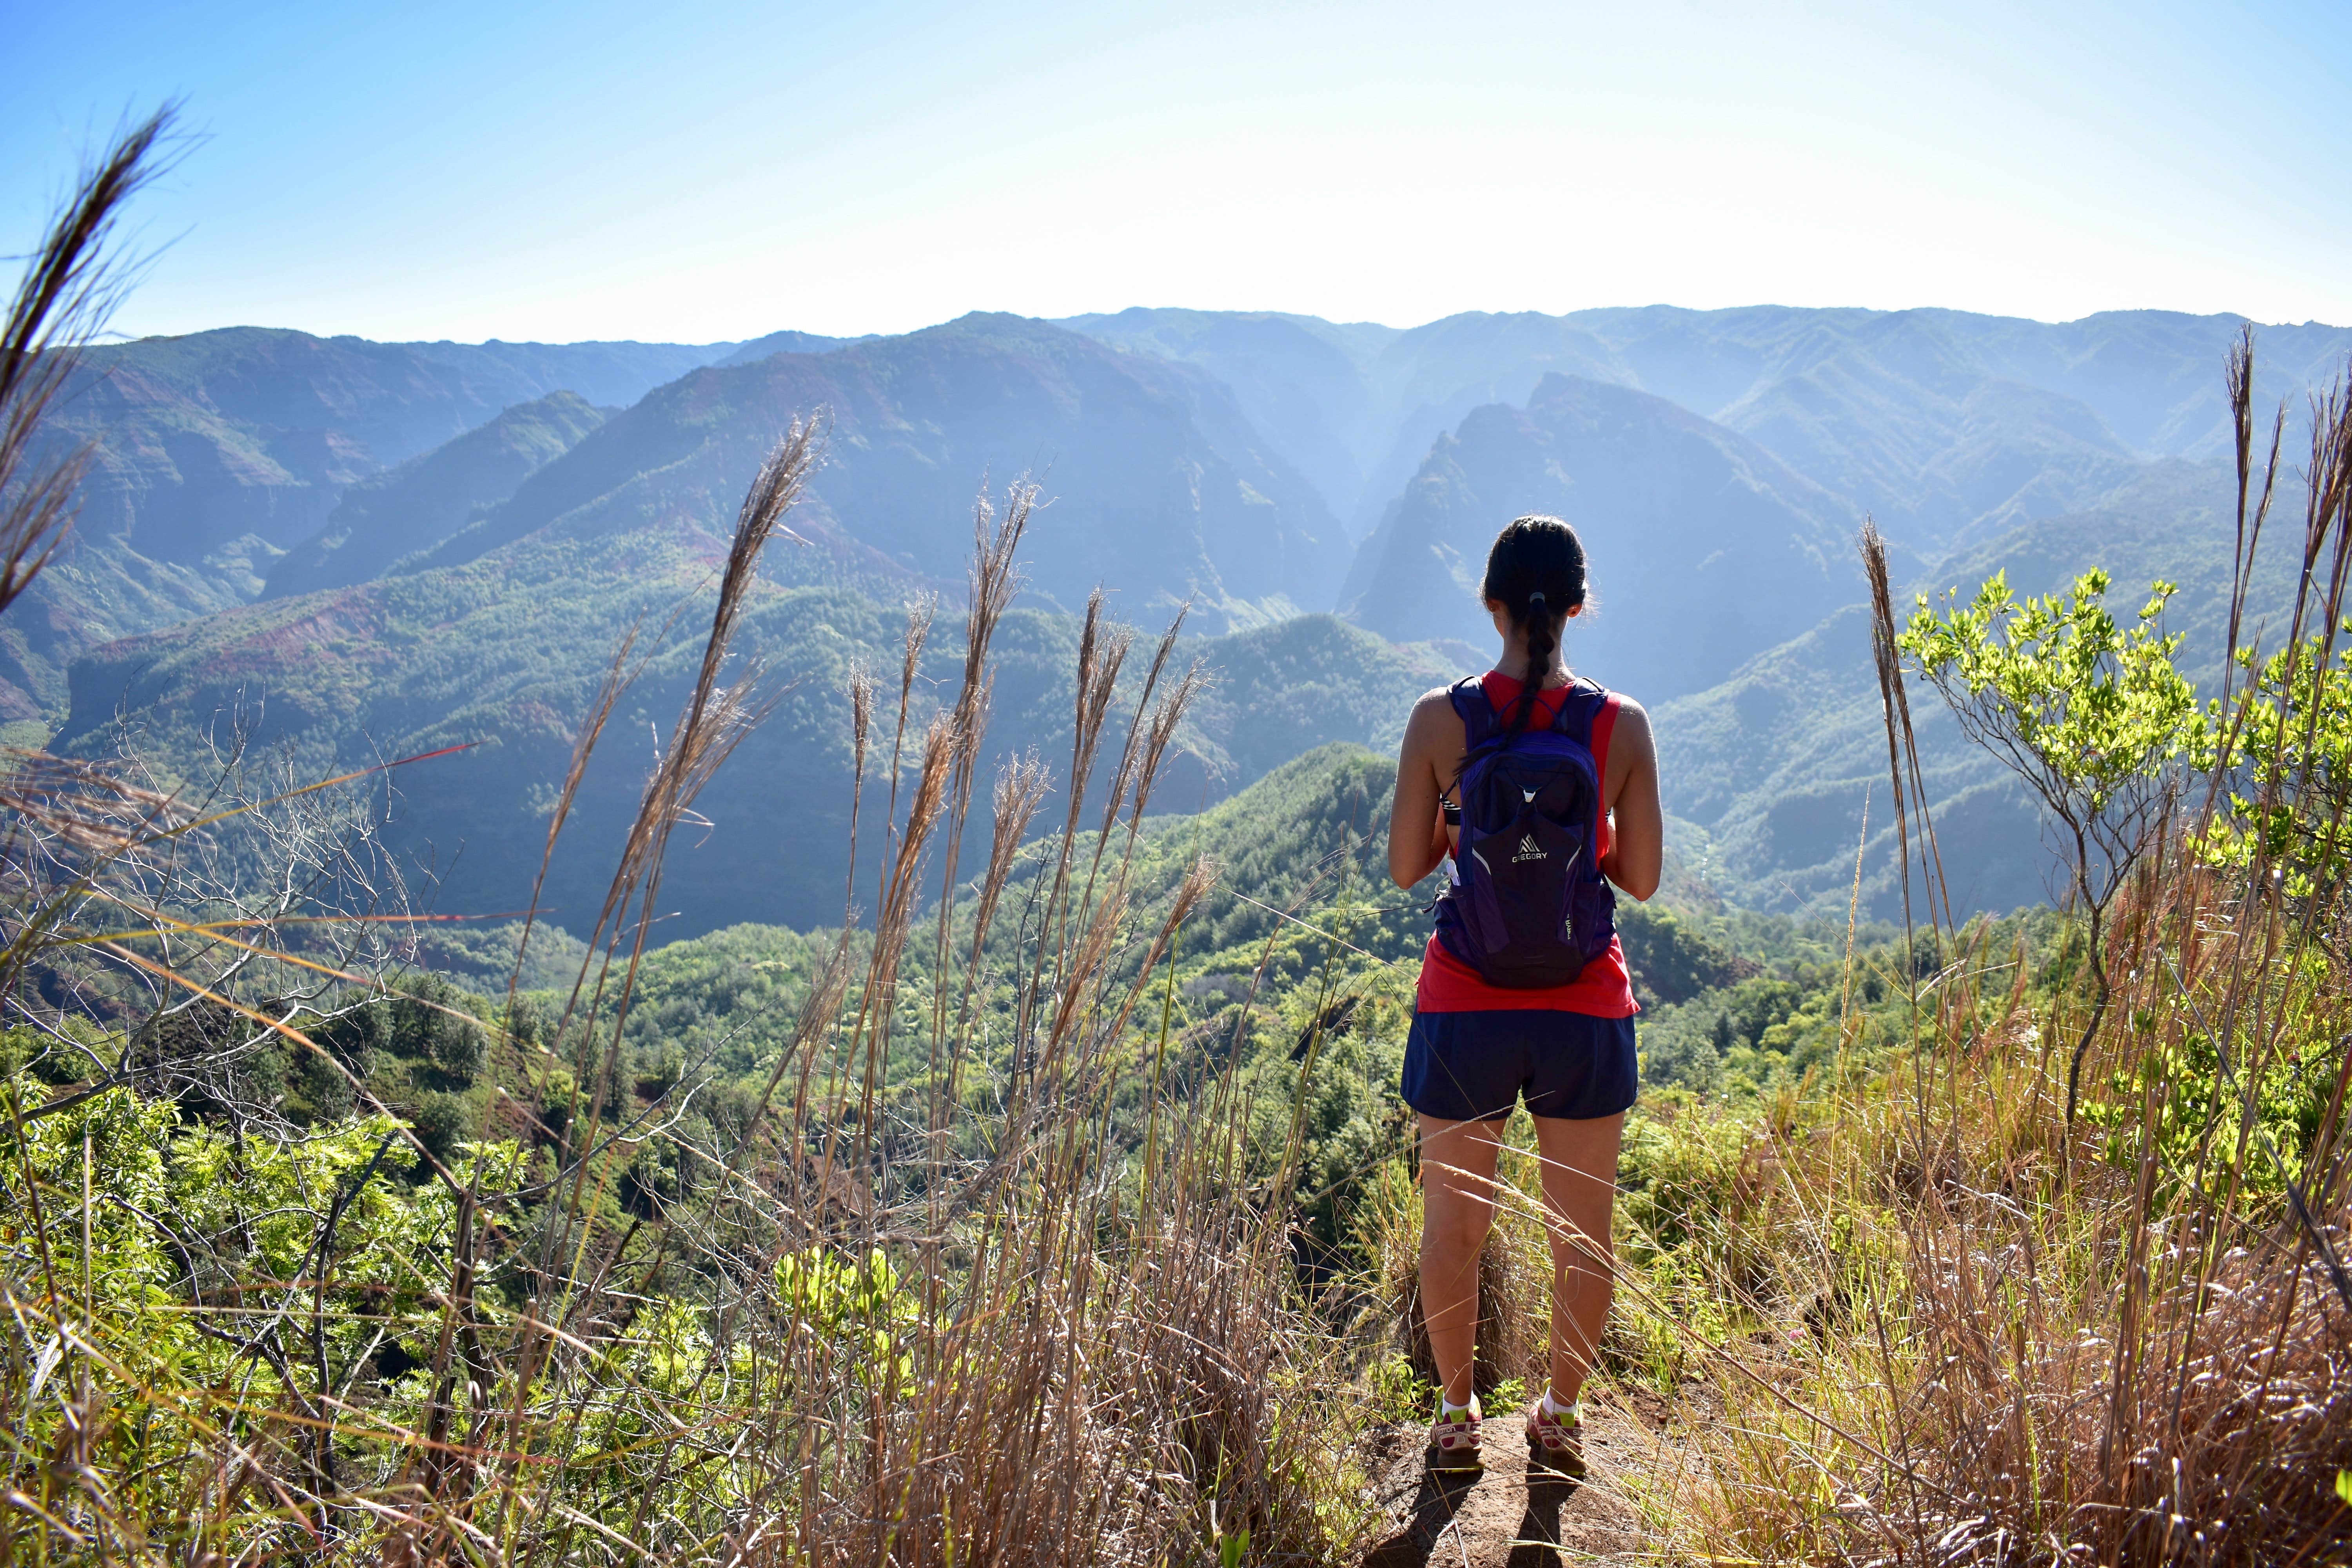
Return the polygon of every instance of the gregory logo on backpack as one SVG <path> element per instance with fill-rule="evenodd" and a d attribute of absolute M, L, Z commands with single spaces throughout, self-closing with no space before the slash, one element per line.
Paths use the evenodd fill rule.
<path fill-rule="evenodd" d="M 1514 863 L 1549 858 L 1547 854 L 1536 842 L 1531 833 L 1522 837 L 1518 848 L 1512 858 Z"/>

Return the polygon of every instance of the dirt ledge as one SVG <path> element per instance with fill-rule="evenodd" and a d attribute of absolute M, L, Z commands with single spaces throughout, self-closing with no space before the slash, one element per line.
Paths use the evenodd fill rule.
<path fill-rule="evenodd" d="M 1363 1568 L 1551 1568 L 1562 1563 L 1655 1564 L 1665 1543 L 1653 1539 L 1628 1493 L 1629 1478 L 1687 1461 L 1673 1440 L 1630 1412 L 1588 1402 L 1585 1424 L 1587 1477 L 1578 1481 L 1529 1461 L 1522 1411 L 1499 1411 L 1484 1424 L 1484 1468 L 1468 1472 L 1438 1472 L 1428 1468 L 1427 1428 L 1421 1425 L 1384 1426 L 1367 1442 L 1366 1459 L 1383 1523 L 1360 1563 Z"/>

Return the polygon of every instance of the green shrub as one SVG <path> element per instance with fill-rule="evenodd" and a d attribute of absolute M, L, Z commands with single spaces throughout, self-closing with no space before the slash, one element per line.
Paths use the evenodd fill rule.
<path fill-rule="evenodd" d="M 434 1159 L 446 1165 L 454 1159 L 459 1144 L 472 1137 L 473 1110 L 463 1097 L 436 1090 L 420 1097 L 409 1119 L 418 1139 Z"/>

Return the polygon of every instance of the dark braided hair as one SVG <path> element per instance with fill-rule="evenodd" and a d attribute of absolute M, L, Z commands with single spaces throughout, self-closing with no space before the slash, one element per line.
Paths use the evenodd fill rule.
<path fill-rule="evenodd" d="M 1586 596 L 1586 559 L 1580 541 L 1570 524 L 1555 516 L 1529 515 L 1517 518 L 1500 531 L 1490 552 L 1482 588 L 1483 599 L 1502 603 L 1513 626 L 1527 632 L 1528 665 L 1523 674 L 1523 689 L 1503 733 L 1507 742 L 1523 732 L 1533 712 L 1543 680 L 1558 646 L 1558 630 L 1566 613 L 1583 605 Z"/>

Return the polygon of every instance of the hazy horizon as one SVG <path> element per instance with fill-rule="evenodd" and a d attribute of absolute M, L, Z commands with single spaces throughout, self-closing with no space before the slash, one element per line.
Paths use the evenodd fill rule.
<path fill-rule="evenodd" d="M 1706 315 L 1752 310 L 1861 310 L 1882 315 L 1937 312 L 2062 326 L 2105 316 L 2140 313 L 2243 320 L 2257 327 L 2337 328 L 2347 323 L 2315 318 L 2295 321 L 2261 319 L 2235 310 L 2191 311 L 2156 306 L 2107 307 L 2063 319 L 1964 310 L 1933 303 L 1897 307 L 1799 306 L 1759 300 L 1706 309 L 1657 300 L 1639 305 L 1601 303 L 1559 311 L 1503 311 L 1470 307 L 1406 324 L 1366 319 L 1340 320 L 1301 311 L 1246 306 L 1223 308 L 1178 304 L 1139 305 L 1098 311 L 1066 311 L 1043 316 L 979 306 L 955 316 L 882 331 L 814 332 L 810 335 L 851 341 L 862 337 L 898 336 L 947 325 L 967 314 L 1008 314 L 1055 323 L 1085 317 L 1116 317 L 1129 310 L 1192 311 L 1203 314 L 1273 315 L 1320 320 L 1339 327 L 1370 326 L 1403 333 L 1460 316 L 1533 314 L 1562 319 L 1591 311 L 1667 310 Z M 574 338 L 454 337 L 365 338 L 364 334 L 328 332 L 294 323 L 242 320 L 146 334 L 110 331 L 103 341 L 123 342 L 235 330 L 291 331 L 320 338 L 357 337 L 368 342 L 439 343 L 464 345 L 643 342 L 671 342 L 688 346 L 748 343 L 779 332 L 810 331 L 794 323 L 778 323 L 736 333 L 699 339 L 629 338 L 605 334 Z"/>

